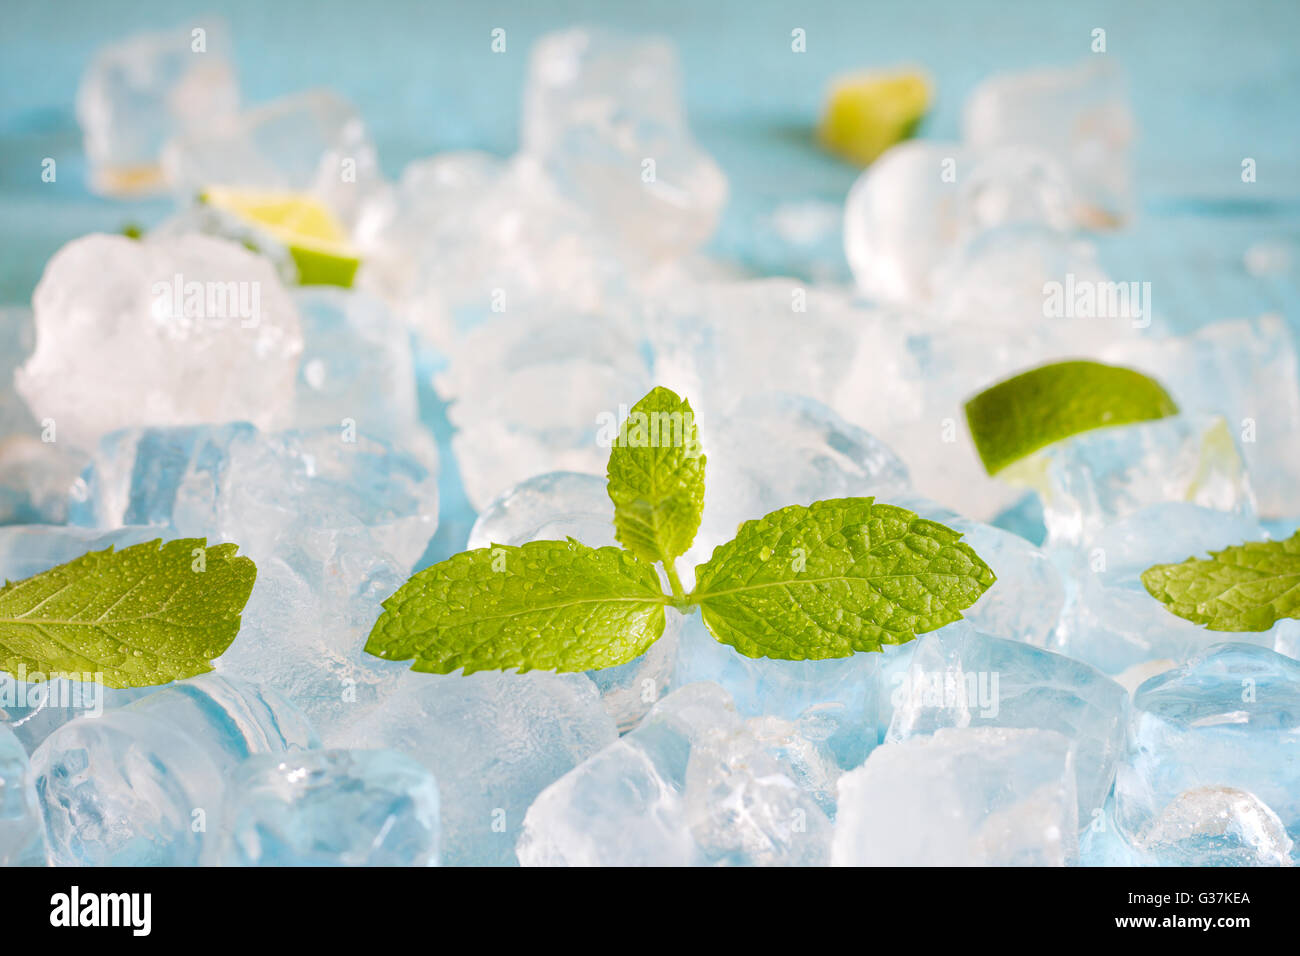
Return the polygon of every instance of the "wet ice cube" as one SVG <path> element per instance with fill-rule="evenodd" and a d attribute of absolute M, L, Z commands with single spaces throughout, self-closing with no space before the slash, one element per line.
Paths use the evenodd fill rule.
<path fill-rule="evenodd" d="M 36 351 L 15 376 L 15 384 L 37 420 L 52 420 L 58 439 L 88 448 L 100 435 L 128 426 L 197 424 L 247 420 L 264 427 L 287 421 L 292 411 L 295 378 L 302 339 L 297 309 L 266 260 L 235 244 L 203 236 L 188 236 L 166 244 L 93 234 L 68 243 L 51 258 L 33 296 L 36 331 Z"/>
<path fill-rule="evenodd" d="M 73 720 L 49 735 L 31 756 L 36 790 L 41 803 L 52 862 L 62 865 L 191 865 L 212 860 L 218 828 L 224 776 L 248 755 L 318 745 L 315 735 L 291 706 L 264 690 L 208 674 L 164 688 L 124 708 Z"/>
<path fill-rule="evenodd" d="M 629 37 L 609 31 L 577 28 L 543 36 L 532 49 L 526 85 L 521 137 L 523 151 L 538 162 L 565 196 L 584 208 L 616 240 L 652 259 L 680 256 L 701 245 L 711 234 L 727 197 L 727 182 L 718 165 L 693 142 L 685 121 L 677 57 L 671 45 L 663 39 Z"/>
<path fill-rule="evenodd" d="M 794 864 L 824 860 L 830 827 L 824 815 L 747 728 L 735 712 L 727 694 L 714 684 L 698 683 L 677 690 L 661 701 L 635 730 L 573 770 L 542 793 L 529 810 L 516 852 L 524 865 L 585 865 Z"/>
<path fill-rule="evenodd" d="M 715 682 L 728 692 L 740 714 L 749 717 L 774 716 L 797 724 L 802 735 L 824 747 L 844 770 L 859 765 L 876 744 L 880 690 L 878 674 L 882 658 L 880 654 L 862 653 L 845 658 L 819 661 L 793 661 L 744 657 L 709 634 L 697 613 L 684 619 L 674 679 L 675 688 L 698 682 Z"/>
<path fill-rule="evenodd" d="M 1045 448 L 1025 469 L 1035 469 L 1051 546 L 1084 546 L 1105 526 L 1127 516 L 1146 505 L 1162 502 L 1186 502 L 1221 511 L 1252 516 L 1256 501 L 1245 465 L 1231 429 L 1220 416 L 1179 415 L 1157 421 L 1092 430 Z"/>
<path fill-rule="evenodd" d="M 12 730 L 0 723 L 0 865 L 38 865 L 43 862 L 43 841 L 39 811 L 28 755 L 22 744 Z"/>
<path fill-rule="evenodd" d="M 1086 825 L 1104 804 L 1122 747 L 1128 695 L 1122 686 L 1086 664 L 1043 649 L 982 634 L 966 623 L 958 623 L 919 637 L 906 679 L 894 692 L 895 706 L 887 740 L 900 741 L 948 727 L 1000 727 L 1050 730 L 1062 734 L 1073 746 L 1080 822 Z"/>
<path fill-rule="evenodd" d="M 98 192 L 111 195 L 149 192 L 163 187 L 159 158 L 164 142 L 177 133 L 200 128 L 234 114 L 239 104 L 238 82 L 230 60 L 232 52 L 224 25 L 217 23 L 187 25 L 163 32 L 139 34 L 99 49 L 86 70 L 77 89 L 76 110 L 90 167 L 90 186 Z"/>
<path fill-rule="evenodd" d="M 222 857 L 224 866 L 437 866 L 440 829 L 437 783 L 430 772 L 409 757 L 390 751 L 326 750 L 250 757 L 236 771 L 229 787 L 224 812 L 226 839 Z"/>
<path fill-rule="evenodd" d="M 1117 822 L 1135 844 L 1165 841 L 1160 821 L 1176 821 L 1189 811 L 1186 806 L 1169 809 L 1185 792 L 1211 786 L 1246 791 L 1280 820 L 1291 840 L 1300 834 L 1300 766 L 1293 760 L 1300 709 L 1300 662 L 1255 645 L 1227 643 L 1214 645 L 1185 664 L 1146 681 L 1135 693 L 1125 752 L 1116 775 Z"/>
<path fill-rule="evenodd" d="M 1094 56 L 1077 66 L 997 75 L 984 81 L 969 95 L 963 111 L 962 139 L 977 150 L 1006 146 L 1035 148 L 1051 154 L 1067 171 L 1075 192 L 1074 219 L 1086 228 L 1118 225 L 1131 211 L 1131 172 L 1128 152 L 1135 124 L 1129 109 L 1123 74 L 1108 56 Z"/>
<path fill-rule="evenodd" d="M 165 144 L 163 163 L 170 186 L 188 201 L 210 186 L 307 193 L 324 203 L 349 231 L 356 222 L 365 203 L 382 185 L 377 155 L 364 124 L 354 107 L 336 93 L 321 89 L 295 93 L 255 107 L 237 115 L 224 116 L 183 133 Z"/>
<path fill-rule="evenodd" d="M 442 859 L 447 865 L 500 865 L 514 862 L 514 845 L 525 813 L 539 792 L 617 738 L 616 729 L 591 681 L 583 675 L 478 673 L 470 676 L 411 673 L 402 689 L 352 728 L 346 745 L 357 748 L 383 747 L 409 754 L 431 770 L 439 783 L 443 826 Z"/>
<path fill-rule="evenodd" d="M 985 866 L 990 865 L 1069 865 L 1077 857 L 1077 815 L 1072 752 L 1068 739 L 1052 731 L 979 727 L 941 729 L 931 737 L 916 737 L 878 747 L 862 767 L 844 775 L 839 781 L 839 801 L 831 863 L 840 866 L 901 865 Z"/>
<path fill-rule="evenodd" d="M 1149 594 L 1141 581 L 1141 573 L 1155 564 L 1173 563 L 1264 536 L 1257 523 L 1246 516 L 1170 502 L 1146 507 L 1108 526 L 1093 538 L 1087 551 L 1057 554 L 1057 559 L 1068 572 L 1072 592 L 1054 648 L 1118 677 L 1134 669 L 1183 662 L 1225 638 L 1222 632 L 1212 632 L 1172 614 Z M 1235 641 L 1283 646 L 1291 622 L 1283 621 L 1268 631 L 1234 635 Z"/>
<path fill-rule="evenodd" d="M 1170 803 L 1144 834 L 1141 845 L 1144 852 L 1161 865 L 1208 866 L 1288 866 L 1292 864 L 1293 841 L 1276 814 L 1265 804 L 1249 792 L 1226 787 L 1199 787 L 1181 794 Z"/>

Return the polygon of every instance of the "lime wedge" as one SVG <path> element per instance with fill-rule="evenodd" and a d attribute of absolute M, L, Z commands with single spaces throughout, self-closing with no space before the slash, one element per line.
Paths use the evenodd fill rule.
<path fill-rule="evenodd" d="M 859 73 L 841 77 L 833 82 L 819 130 L 819 138 L 827 149 L 859 165 L 868 165 L 887 149 L 911 135 L 929 107 L 931 96 L 930 81 L 916 70 L 886 73 Z"/>
<path fill-rule="evenodd" d="M 1014 376 L 985 390 L 966 402 L 965 411 L 972 438 L 987 472 L 992 475 L 1046 446 L 1079 433 L 1104 427 L 1154 420 L 1178 414 L 1177 404 L 1159 383 L 1135 370 L 1083 360 L 1052 363 Z"/>
<path fill-rule="evenodd" d="M 233 215 L 252 226 L 269 234 L 287 248 L 297 268 L 299 283 L 303 285 L 332 285 L 351 287 L 360 261 L 358 255 L 350 247 L 343 229 L 329 209 L 313 197 L 298 193 L 263 191 L 218 186 L 209 188 L 200 196 L 200 200 Z"/>

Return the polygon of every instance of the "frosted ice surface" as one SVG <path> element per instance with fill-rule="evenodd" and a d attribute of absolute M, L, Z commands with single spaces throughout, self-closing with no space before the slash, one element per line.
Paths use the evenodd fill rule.
<path fill-rule="evenodd" d="M 233 52 L 223 24 L 206 23 L 162 32 L 138 34 L 99 49 L 85 71 L 77 89 L 76 110 L 90 167 L 90 186 L 98 192 L 116 196 L 155 191 L 164 186 L 159 160 L 164 142 L 177 133 L 199 129 L 236 113 L 239 102 L 238 82 L 231 60 Z"/>
<path fill-rule="evenodd" d="M 389 751 L 326 750 L 249 757 L 237 770 L 228 789 L 224 809 L 225 842 L 222 854 L 223 865 L 252 866 L 437 866 L 440 831 L 437 783 L 427 769 L 407 756 Z"/>
<path fill-rule="evenodd" d="M 653 384 L 637 335 L 609 316 L 548 315 L 506 315 L 465 335 L 455 362 L 436 379 L 440 395 L 454 401 L 447 414 L 457 431 L 452 441 L 467 496 L 476 510 L 484 508 L 498 495 L 527 478 L 548 472 L 567 470 L 603 475 L 612 443 L 627 409 L 649 391 Z"/>
<path fill-rule="evenodd" d="M 1223 418 L 1217 416 L 1179 415 L 1157 421 L 1088 431 L 1045 448 L 1022 466 L 1040 492 L 1050 546 L 1084 546 L 1107 525 L 1132 514 L 1143 506 L 1164 502 L 1181 502 L 1251 517 L 1255 512 L 1255 497 L 1234 432 Z"/>
<path fill-rule="evenodd" d="M 575 539 L 591 547 L 618 546 L 613 523 L 614 510 L 604 478 L 572 472 L 553 472 L 526 480 L 495 499 L 479 517 L 471 531 L 467 547 L 471 549 L 500 545 L 517 546 L 531 541 Z M 667 688 L 672 675 L 682 618 L 676 611 L 669 609 L 664 633 L 644 655 L 619 666 L 586 672 L 600 691 L 606 708 L 622 732 L 636 725 Z"/>
<path fill-rule="evenodd" d="M 31 757 L 36 789 L 42 807 L 51 863 L 59 865 L 191 865 L 213 861 L 223 792 L 225 778 L 247 755 L 319 746 L 313 730 L 293 707 L 269 691 L 213 674 L 166 686 L 124 708 L 70 721 L 46 738 Z"/>
<path fill-rule="evenodd" d="M 863 766 L 841 777 L 831 864 L 840 866 L 885 865 L 1068 865 L 1077 858 L 1077 813 L 1072 752 L 1068 739 L 1052 731 L 979 727 L 941 729 L 931 737 L 918 737 L 877 747 Z"/>
<path fill-rule="evenodd" d="M 736 713 L 727 694 L 714 684 L 700 683 L 681 688 L 659 702 L 637 729 L 598 753 L 541 793 L 529 810 L 516 852 L 524 865 L 687 865 L 693 863 L 735 865 L 811 865 L 825 861 L 831 826 L 810 795 L 801 790 L 777 758 L 767 752 Z"/>
<path fill-rule="evenodd" d="M 364 123 L 353 106 L 331 90 L 313 89 L 285 96 L 234 115 L 217 117 L 168 141 L 163 153 L 163 163 L 170 186 L 187 201 L 211 186 L 229 186 L 265 190 L 309 193 L 327 205 L 347 230 L 360 218 L 363 206 L 383 185 L 377 155 Z"/>
<path fill-rule="evenodd" d="M 1213 866 L 1292 866 L 1294 843 L 1276 814 L 1251 793 L 1226 787 L 1199 787 L 1180 794 L 1170 803 L 1146 831 L 1142 839 L 1142 849 L 1162 865 Z"/>
<path fill-rule="evenodd" d="M 161 243 L 94 234 L 66 244 L 51 258 L 33 296 L 36 351 L 15 376 L 15 385 L 38 421 L 53 420 L 58 439 L 86 447 L 104 433 L 128 426 L 196 424 L 248 420 L 264 428 L 287 421 L 292 411 L 295 378 L 302 340 L 297 310 L 268 261 L 231 242 L 195 235 Z"/>
<path fill-rule="evenodd" d="M 1056 556 L 1070 577 L 1072 592 L 1055 648 L 1115 676 L 1137 667 L 1162 661 L 1183 662 L 1227 637 L 1223 632 L 1213 632 L 1176 616 L 1148 594 L 1139 577 L 1143 571 L 1155 564 L 1180 562 L 1191 556 L 1205 556 L 1207 551 L 1262 538 L 1260 526 L 1245 516 L 1173 502 L 1148 506 L 1111 525 L 1095 536 L 1087 550 Z M 1285 644 L 1293 622 L 1283 621 L 1267 632 L 1234 634 L 1231 640 L 1271 646 Z"/>
<path fill-rule="evenodd" d="M 1104 804 L 1122 747 L 1128 697 L 1123 687 L 1087 664 L 1040 648 L 983 634 L 961 621 L 920 637 L 905 681 L 894 690 L 894 712 L 887 739 L 896 742 L 947 727 L 996 727 L 1052 730 L 1065 736 L 1073 745 L 1080 821 L 1086 824 Z"/>
<path fill-rule="evenodd" d="M 42 865 L 44 861 L 41 821 L 28 755 L 18 737 L 6 726 L 0 723 L 0 865 Z"/>
<path fill-rule="evenodd" d="M 1300 662 L 1253 644 L 1225 643 L 1212 646 L 1186 664 L 1146 681 L 1135 694 L 1125 753 L 1116 776 L 1117 822 L 1135 844 L 1168 842 L 1170 831 L 1205 812 L 1181 796 L 1199 788 L 1228 788 L 1247 792 L 1274 815 L 1293 841 L 1300 832 L 1300 767 L 1295 760 L 1300 710 Z M 1257 809 L 1248 812 L 1261 827 L 1269 817 Z"/>
<path fill-rule="evenodd" d="M 1134 129 L 1122 72 L 1108 56 L 1093 56 L 1077 66 L 997 75 L 985 80 L 968 96 L 963 113 L 962 133 L 964 142 L 979 151 L 1003 146 L 1031 147 L 1048 153 L 1064 167 L 1075 192 L 1072 214 L 1080 225 L 1093 228 L 1119 225 L 1131 211 L 1131 170 L 1128 152 Z"/>
<path fill-rule="evenodd" d="M 522 151 L 539 163 L 564 196 L 585 209 L 616 241 L 651 259 L 672 258 L 691 251 L 711 235 L 727 196 L 727 182 L 720 168 L 692 140 L 684 115 L 679 67 L 674 47 L 666 40 L 625 36 L 608 31 L 577 28 L 544 36 L 532 47 L 526 84 L 521 133 Z"/>
<path fill-rule="evenodd" d="M 593 684 L 585 675 L 536 673 L 480 673 L 469 676 L 410 673 L 400 691 L 353 726 L 346 745 L 358 748 L 384 747 L 408 754 L 430 769 L 439 782 L 443 828 L 442 859 L 447 865 L 498 865 L 514 863 L 514 844 L 526 811 L 539 792 L 617 738 L 617 732 Z"/>

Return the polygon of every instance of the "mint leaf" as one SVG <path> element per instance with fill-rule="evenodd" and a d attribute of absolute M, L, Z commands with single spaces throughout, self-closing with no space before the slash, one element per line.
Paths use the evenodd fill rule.
<path fill-rule="evenodd" d="M 211 671 L 211 661 L 228 649 L 239 630 L 241 614 L 257 576 L 253 560 L 236 555 L 236 544 L 206 545 L 205 539 L 179 539 L 163 543 L 158 540 L 125 548 L 96 551 L 0 589 L 0 669 L 13 674 L 71 675 L 97 674 L 106 686 L 116 688 L 152 686 Z"/>
<path fill-rule="evenodd" d="M 689 548 L 699 528 L 703 507 L 705 458 L 701 450 L 691 405 L 668 389 L 658 386 L 633 406 L 622 426 L 608 462 L 608 492 L 615 506 L 616 536 L 620 543 L 643 559 L 668 565 Z"/>
<path fill-rule="evenodd" d="M 1300 618 L 1300 530 L 1284 541 L 1250 542 L 1210 552 L 1210 559 L 1190 557 L 1180 564 L 1155 565 L 1142 573 L 1141 579 L 1148 592 L 1177 616 L 1217 631 L 1265 631 L 1283 617 Z"/>
<path fill-rule="evenodd" d="M 616 666 L 641 655 L 663 634 L 666 602 L 656 569 L 631 553 L 612 547 L 593 549 L 570 538 L 566 541 L 536 541 L 516 547 L 496 545 L 463 553 L 418 572 L 386 601 L 364 649 L 370 654 L 392 660 L 414 660 L 413 670 L 446 674 L 463 667 L 465 673 L 496 669 L 576 671 Z"/>
<path fill-rule="evenodd" d="M 690 599 L 699 603 L 706 626 L 719 641 L 733 646 L 745 656 L 796 660 L 846 657 L 857 651 L 879 651 L 883 644 L 898 644 L 961 618 L 960 611 L 974 603 L 995 581 L 995 575 L 955 531 L 899 507 L 875 503 L 873 498 L 848 498 L 787 507 L 742 525 L 735 539 L 716 548 L 710 560 L 696 570 L 697 586 Z"/>

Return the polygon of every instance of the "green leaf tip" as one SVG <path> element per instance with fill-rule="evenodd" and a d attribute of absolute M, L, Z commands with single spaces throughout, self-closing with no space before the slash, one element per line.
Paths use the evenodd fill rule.
<path fill-rule="evenodd" d="M 900 507 L 877 503 L 870 497 L 826 500 L 808 506 L 792 505 L 743 524 L 734 540 L 716 548 L 710 560 L 697 570 L 697 586 L 692 598 L 700 604 L 705 625 L 717 640 L 733 646 L 744 656 L 794 660 L 838 658 L 912 640 L 917 635 L 956 621 L 996 580 L 995 574 L 956 531 Z"/>
<path fill-rule="evenodd" d="M 1210 552 L 1210 559 L 1191 557 L 1180 563 L 1155 565 L 1142 572 L 1141 579 L 1148 592 L 1174 615 L 1216 631 L 1258 632 L 1268 630 L 1283 618 L 1300 618 L 1300 533 L 1300 529 L 1289 538 L 1278 541 L 1249 542 Z"/>
<path fill-rule="evenodd" d="M 632 407 L 611 449 L 607 471 L 608 493 L 615 506 L 616 539 L 626 548 L 649 562 L 662 562 L 667 566 L 690 548 L 700 525 L 703 508 L 705 459 L 690 403 L 665 387 L 656 387 Z"/>
<path fill-rule="evenodd" d="M 256 580 L 256 564 L 230 543 L 208 546 L 205 538 L 158 540 L 123 548 L 89 552 L 71 561 L 0 588 L 0 669 L 32 681 L 60 675 L 98 681 L 111 688 L 154 686 L 206 673 L 239 633 L 242 613 Z"/>

